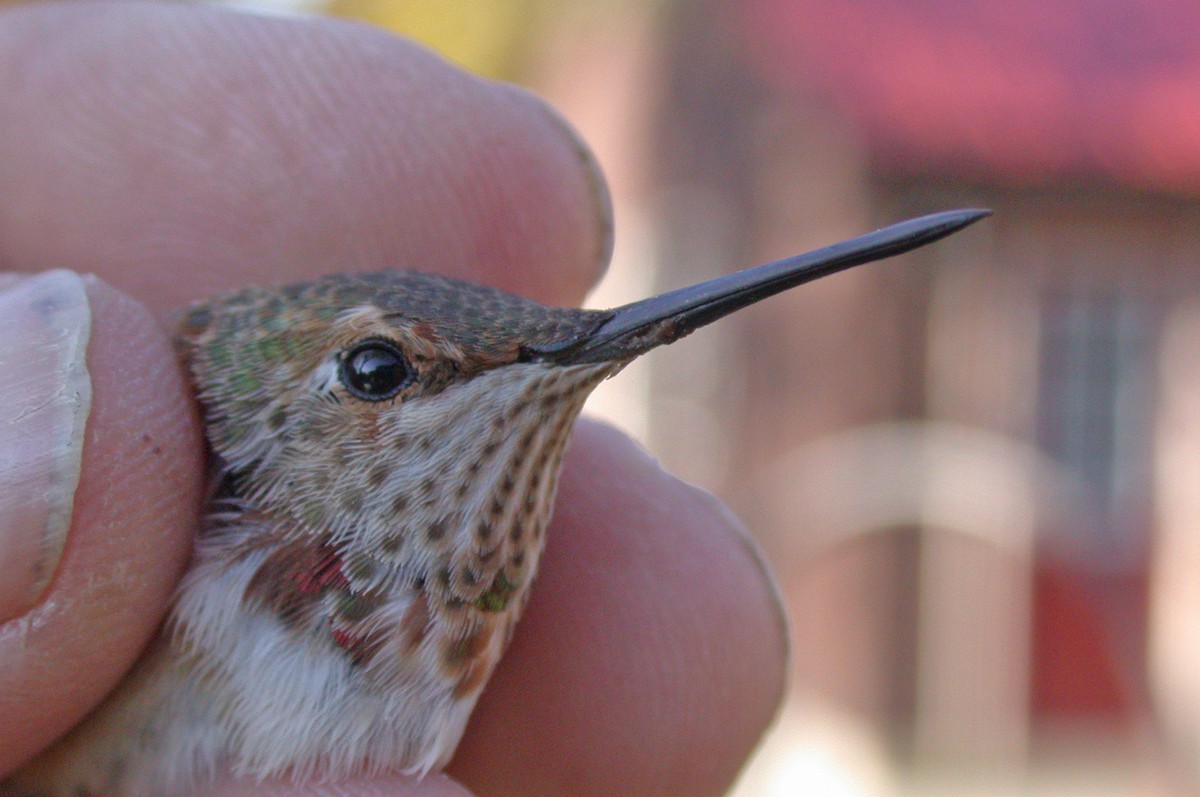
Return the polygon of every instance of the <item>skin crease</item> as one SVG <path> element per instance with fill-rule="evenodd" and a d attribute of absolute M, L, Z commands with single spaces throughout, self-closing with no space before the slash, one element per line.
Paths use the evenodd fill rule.
<path fill-rule="evenodd" d="M 243 285 L 305 279 L 343 268 L 415 267 L 482 281 L 557 305 L 578 302 L 602 271 L 610 242 L 603 187 L 580 159 L 578 143 L 526 92 L 472 78 L 409 43 L 360 25 L 326 20 L 261 18 L 200 6 L 94 2 L 16 7 L 0 15 L 0 270 L 32 271 L 65 266 L 103 278 L 87 285 L 95 321 L 88 359 L 95 391 L 70 539 L 50 591 L 31 613 L 0 625 L 0 772 L 9 770 L 75 722 L 111 688 L 152 633 L 183 565 L 203 488 L 202 449 L 196 415 L 164 331 L 184 303 Z M 769 581 L 735 521 L 711 498 L 676 481 L 618 433 L 582 422 L 567 459 L 548 548 L 529 609 L 446 775 L 416 783 L 400 778 L 322 786 L 219 784 L 204 794 L 333 795 L 716 795 L 726 790 L 779 705 L 786 655 L 783 625 Z"/>

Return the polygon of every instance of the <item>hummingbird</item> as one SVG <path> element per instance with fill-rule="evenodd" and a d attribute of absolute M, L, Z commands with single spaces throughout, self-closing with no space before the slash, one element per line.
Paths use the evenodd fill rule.
<path fill-rule="evenodd" d="M 485 286 L 408 270 L 336 275 L 304 284 L 245 290 L 196 306 L 185 314 L 176 337 L 181 359 L 194 384 L 212 457 L 212 494 L 195 542 L 193 560 L 176 593 L 163 629 L 112 695 L 76 728 L 0 786 L 0 794 L 24 797 L 180 797 L 222 773 L 253 778 L 335 779 L 386 770 L 421 775 L 446 765 L 527 601 L 545 541 L 565 445 L 588 393 L 639 355 L 790 287 L 934 242 L 988 215 L 986 210 L 956 210 L 912 219 L 842 243 L 607 310 L 553 308 Z"/>

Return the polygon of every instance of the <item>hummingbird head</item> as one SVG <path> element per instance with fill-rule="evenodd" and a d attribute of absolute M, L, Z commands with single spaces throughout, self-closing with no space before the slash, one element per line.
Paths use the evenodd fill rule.
<path fill-rule="evenodd" d="M 249 289 L 190 311 L 181 328 L 185 358 L 198 386 L 211 447 L 236 485 L 233 493 L 286 520 L 293 529 L 372 552 L 372 556 L 423 572 L 434 568 L 461 599 L 473 600 L 489 587 L 492 567 L 479 566 L 479 555 L 509 562 L 508 583 L 515 585 L 536 562 L 522 544 L 525 535 L 540 535 L 552 501 L 561 451 L 584 399 L 597 382 L 618 370 L 628 359 L 571 365 L 548 361 L 532 351 L 585 336 L 611 316 L 607 312 L 547 307 L 488 287 L 421 273 L 396 271 L 331 277 L 281 289 Z"/>
<path fill-rule="evenodd" d="M 955 211 L 906 222 L 826 249 L 737 273 L 607 311 L 554 308 L 479 285 L 413 272 L 340 275 L 281 289 L 250 289 L 192 310 L 181 327 L 183 349 L 204 406 L 210 442 L 241 497 L 287 521 L 293 529 L 370 551 L 372 557 L 424 574 L 434 571 L 454 595 L 469 601 L 491 594 L 496 584 L 522 585 L 536 563 L 539 540 L 553 499 L 561 453 L 584 400 L 593 387 L 639 355 L 765 297 L 820 276 L 911 249 L 954 232 L 986 214 L 982 211 Z"/>

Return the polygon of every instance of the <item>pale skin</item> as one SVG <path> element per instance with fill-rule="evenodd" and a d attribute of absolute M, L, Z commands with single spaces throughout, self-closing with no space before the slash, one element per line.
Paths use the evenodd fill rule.
<path fill-rule="evenodd" d="M 56 576 L 38 608 L 0 624 L 0 771 L 5 773 L 71 726 L 115 684 L 153 633 L 184 564 L 203 489 L 203 454 L 197 417 L 165 331 L 183 304 L 248 284 L 303 280 L 352 266 L 423 268 L 488 283 L 553 304 L 577 304 L 602 271 L 609 233 L 602 197 L 574 142 L 529 94 L 471 78 L 410 44 L 364 27 L 330 21 L 265 19 L 201 7 L 97 3 L 14 7 L 0 17 L 0 270 L 29 272 L 64 266 L 102 278 L 88 287 L 95 321 L 87 359 L 95 392 L 70 536 Z M 417 782 L 397 777 L 332 786 L 221 784 L 210 795 L 603 795 L 625 793 L 716 795 L 726 790 L 776 709 L 782 690 L 785 654 L 782 623 L 768 579 L 735 521 L 713 500 L 671 478 L 618 433 L 586 421 L 580 424 L 566 464 L 549 544 L 526 617 L 482 701 L 446 774 Z"/>

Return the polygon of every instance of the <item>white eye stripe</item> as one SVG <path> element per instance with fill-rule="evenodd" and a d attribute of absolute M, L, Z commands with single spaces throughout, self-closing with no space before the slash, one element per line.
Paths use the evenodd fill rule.
<path fill-rule="evenodd" d="M 311 376 L 311 384 L 317 393 L 331 393 L 341 386 L 339 375 L 340 366 L 336 356 L 320 363 L 314 370 Z"/>

